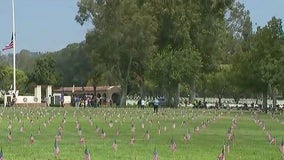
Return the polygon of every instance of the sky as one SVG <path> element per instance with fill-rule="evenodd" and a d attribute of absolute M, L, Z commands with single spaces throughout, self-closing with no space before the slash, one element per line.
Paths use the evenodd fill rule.
<path fill-rule="evenodd" d="M 78 43 L 84 40 L 86 32 L 91 29 L 93 25 L 89 24 L 82 26 L 74 20 L 78 9 L 76 4 L 78 0 L 15 0 L 15 14 L 16 36 L 16 52 L 26 49 L 33 52 L 50 52 L 57 51 L 64 48 L 71 43 Z M 284 19 L 284 0 L 238 0 L 246 5 L 245 6 L 250 12 L 252 22 L 258 26 L 263 26 L 274 16 L 277 18 Z M 0 0 L 0 47 L 1 49 L 10 42 L 12 31 L 12 9 L 11 0 Z M 10 53 L 14 50 L 8 50 L 3 53 Z"/>

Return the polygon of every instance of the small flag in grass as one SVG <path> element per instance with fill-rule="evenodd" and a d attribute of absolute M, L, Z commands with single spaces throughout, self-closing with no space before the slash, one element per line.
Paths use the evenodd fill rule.
<path fill-rule="evenodd" d="M 20 129 L 20 132 L 24 132 L 24 125 L 22 125 Z"/>
<path fill-rule="evenodd" d="M 148 130 L 147 130 L 145 134 L 146 141 L 147 140 L 151 139 L 150 138 L 150 134 Z"/>
<path fill-rule="evenodd" d="M 40 135 L 41 134 L 41 130 L 39 126 L 38 131 L 38 135 Z"/>
<path fill-rule="evenodd" d="M 11 129 L 8 134 L 7 138 L 10 142 L 12 140 L 12 136 Z"/>
<path fill-rule="evenodd" d="M 80 139 L 80 144 L 85 144 L 85 140 L 84 136 L 81 136 Z"/>
<path fill-rule="evenodd" d="M 4 156 L 3 153 L 2 148 L 1 146 L 0 155 L 0 160 L 4 160 Z"/>
<path fill-rule="evenodd" d="M 101 134 L 101 138 L 105 138 L 106 136 L 106 134 L 102 128 Z"/>
<path fill-rule="evenodd" d="M 225 160 L 225 156 L 224 147 L 218 157 L 218 160 Z"/>
<path fill-rule="evenodd" d="M 86 146 L 85 151 L 85 155 L 84 160 L 91 160 L 90 154 L 88 149 L 87 148 Z"/>
<path fill-rule="evenodd" d="M 172 152 L 175 152 L 176 148 L 177 147 L 175 142 L 173 138 L 171 140 L 171 147 L 170 147 Z"/>
<path fill-rule="evenodd" d="M 153 154 L 153 160 L 159 160 L 157 149 L 155 147 Z"/>
<path fill-rule="evenodd" d="M 281 145 L 280 143 L 279 149 L 282 155 L 284 156 L 284 141 L 282 139 Z"/>
<path fill-rule="evenodd" d="M 59 156 L 60 150 L 58 144 L 58 143 L 55 139 L 54 146 L 54 156 L 57 157 Z"/>
<path fill-rule="evenodd" d="M 130 144 L 134 144 L 135 142 L 135 137 L 132 135 L 130 142 Z"/>
<path fill-rule="evenodd" d="M 30 138 L 30 144 L 33 144 L 34 142 L 34 137 L 31 133 Z"/>
<path fill-rule="evenodd" d="M 117 142 L 115 139 L 112 146 L 115 152 L 117 152 L 118 147 Z"/>

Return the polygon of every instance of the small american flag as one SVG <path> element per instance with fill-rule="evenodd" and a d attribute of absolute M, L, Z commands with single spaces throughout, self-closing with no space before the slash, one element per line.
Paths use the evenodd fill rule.
<path fill-rule="evenodd" d="M 172 139 L 171 140 L 171 147 L 170 147 L 172 152 L 175 152 L 177 146 L 176 145 L 175 141 Z"/>
<path fill-rule="evenodd" d="M 99 132 L 99 128 L 97 124 L 95 128 L 97 129 L 95 129 L 97 133 Z"/>
<path fill-rule="evenodd" d="M 55 139 L 54 146 L 54 153 L 55 157 L 58 157 L 60 152 L 60 151 L 57 141 Z"/>
<path fill-rule="evenodd" d="M 116 130 L 116 134 L 118 137 L 120 133 L 120 129 L 118 127 Z"/>
<path fill-rule="evenodd" d="M 173 122 L 172 127 L 174 130 L 176 128 L 176 124 L 177 123 Z"/>
<path fill-rule="evenodd" d="M 230 151 L 230 141 L 227 141 L 226 148 L 228 154 Z"/>
<path fill-rule="evenodd" d="M 130 144 L 134 144 L 135 142 L 135 137 L 133 135 L 130 140 Z"/>
<path fill-rule="evenodd" d="M 9 122 L 8 127 L 8 129 L 12 129 L 12 124 L 13 123 Z"/>
<path fill-rule="evenodd" d="M 81 136 L 82 134 L 82 128 L 80 126 L 78 130 L 78 135 Z"/>
<path fill-rule="evenodd" d="M 12 135 L 11 130 L 10 130 L 7 137 L 10 142 L 12 139 Z"/>
<path fill-rule="evenodd" d="M 115 152 L 117 152 L 118 147 L 117 142 L 115 139 L 112 146 Z"/>
<path fill-rule="evenodd" d="M 136 128 L 134 124 L 132 124 L 131 127 L 131 132 L 135 132 Z"/>
<path fill-rule="evenodd" d="M 90 154 L 88 149 L 86 147 L 85 151 L 85 155 L 84 160 L 91 160 Z"/>
<path fill-rule="evenodd" d="M 145 124 L 143 122 L 141 125 L 142 130 L 143 129 L 145 128 Z"/>
<path fill-rule="evenodd" d="M 111 120 L 109 123 L 109 127 L 112 128 L 113 126 L 113 122 Z"/>
<path fill-rule="evenodd" d="M 186 142 L 190 140 L 191 136 L 189 132 L 187 130 L 187 134 L 186 132 L 184 136 L 184 141 L 186 141 Z"/>
<path fill-rule="evenodd" d="M 157 149 L 155 147 L 153 154 L 153 160 L 159 160 Z"/>
<path fill-rule="evenodd" d="M 20 129 L 20 132 L 24 132 L 24 125 L 22 125 Z"/>
<path fill-rule="evenodd" d="M 3 48 L 2 51 L 3 51 L 13 48 L 14 44 L 13 35 L 12 33 L 12 37 L 10 43 Z"/>
<path fill-rule="evenodd" d="M 85 144 L 85 139 L 83 135 L 81 138 L 80 136 L 80 144 Z"/>
<path fill-rule="evenodd" d="M 39 126 L 38 131 L 38 135 L 40 135 L 41 134 L 41 130 Z"/>
<path fill-rule="evenodd" d="M 284 156 L 284 141 L 282 139 L 281 145 L 280 143 L 279 149 L 282 155 Z"/>
<path fill-rule="evenodd" d="M 146 141 L 147 140 L 151 139 L 150 138 L 150 134 L 148 130 L 147 130 L 145 134 Z"/>
<path fill-rule="evenodd" d="M 101 134 L 101 138 L 105 138 L 106 136 L 106 134 L 102 128 Z"/>
<path fill-rule="evenodd" d="M 196 126 L 194 129 L 195 134 L 196 133 L 199 133 L 200 129 L 199 130 L 199 126 Z"/>
<path fill-rule="evenodd" d="M 30 144 L 33 144 L 34 142 L 34 138 L 32 134 L 30 136 Z"/>
<path fill-rule="evenodd" d="M 0 160 L 4 160 L 4 157 L 3 152 L 1 147 L 0 154 Z"/>
<path fill-rule="evenodd" d="M 218 157 L 218 160 L 225 160 L 225 156 L 224 149 L 222 149 L 222 150 Z"/>

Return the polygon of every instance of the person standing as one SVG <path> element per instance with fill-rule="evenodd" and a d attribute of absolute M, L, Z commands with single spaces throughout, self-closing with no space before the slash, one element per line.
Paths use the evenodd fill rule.
<path fill-rule="evenodd" d="M 156 97 L 154 100 L 154 104 L 153 102 L 154 106 L 154 113 L 158 113 L 159 101 Z"/>
<path fill-rule="evenodd" d="M 146 101 L 143 99 L 141 99 L 141 108 L 144 109 L 146 104 Z"/>

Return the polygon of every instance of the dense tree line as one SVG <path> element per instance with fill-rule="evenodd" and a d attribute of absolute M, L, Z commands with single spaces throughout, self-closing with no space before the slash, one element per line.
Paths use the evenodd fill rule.
<path fill-rule="evenodd" d="M 149 0 L 80 0 L 78 4 L 78 12 L 75 20 L 82 25 L 89 23 L 93 24 L 93 29 L 86 34 L 86 40 L 78 44 L 71 44 L 57 52 L 41 54 L 32 54 L 27 51 L 23 51 L 17 55 L 17 66 L 26 77 L 21 82 L 17 81 L 18 86 L 32 86 L 36 84 L 52 84 L 56 86 L 69 86 L 73 85 L 80 86 L 89 85 L 93 86 L 102 85 L 121 85 L 122 91 L 121 104 L 125 105 L 127 94 L 136 94 L 142 96 L 165 96 L 169 104 L 176 106 L 180 96 L 188 96 L 193 100 L 196 96 L 203 97 L 218 97 L 220 102 L 223 97 L 232 97 L 237 101 L 242 97 L 262 98 L 265 107 L 267 98 L 271 97 L 276 101 L 276 96 L 282 93 L 284 78 L 284 60 L 282 20 L 274 17 L 263 27 L 258 26 L 255 30 L 250 18 L 249 12 L 240 2 L 233 0 L 159 0 L 155 1 Z M 9 70 L 3 65 L 0 69 L 4 71 L 0 78 L 3 90 L 10 81 L 4 79 L 5 75 L 9 75 Z"/>

